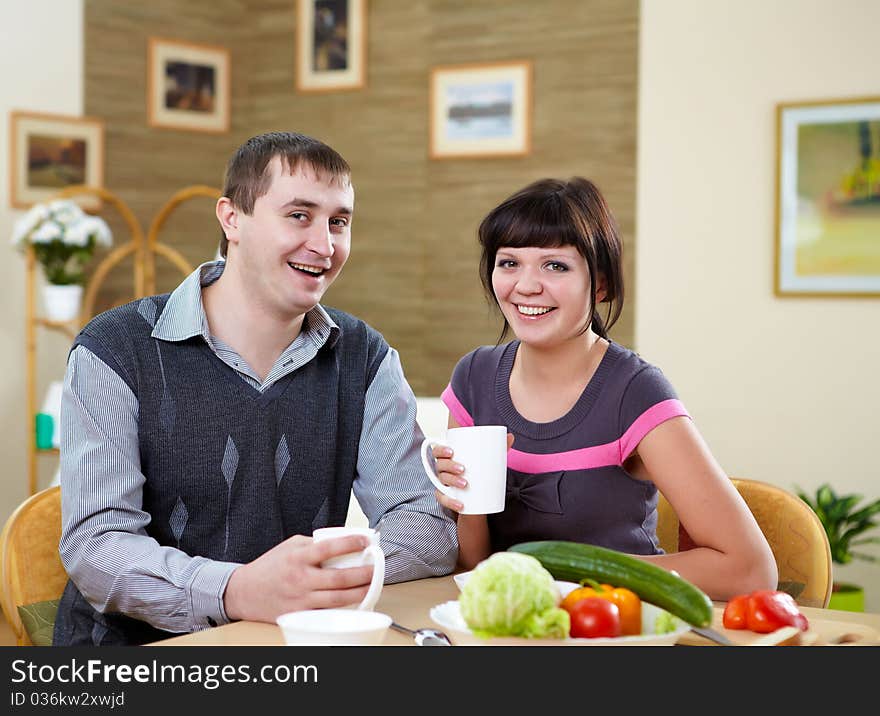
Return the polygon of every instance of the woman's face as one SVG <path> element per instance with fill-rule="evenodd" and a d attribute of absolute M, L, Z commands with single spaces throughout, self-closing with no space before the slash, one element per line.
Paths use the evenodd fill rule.
<path fill-rule="evenodd" d="M 586 261 L 573 245 L 549 248 L 528 247 L 522 248 L 502 247 L 498 250 L 492 275 L 492 286 L 497 303 L 516 336 L 524 343 L 538 347 L 551 347 L 579 335 L 592 318 L 589 312 L 590 292 L 590 277 Z"/>

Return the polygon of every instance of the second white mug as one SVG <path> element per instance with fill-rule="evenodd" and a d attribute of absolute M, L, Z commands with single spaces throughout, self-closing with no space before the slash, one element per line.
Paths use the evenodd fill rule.
<path fill-rule="evenodd" d="M 379 533 L 370 528 L 337 526 L 317 529 L 313 531 L 313 538 L 316 542 L 329 539 L 335 539 L 346 536 L 359 535 L 365 536 L 370 540 L 370 544 L 363 550 L 337 556 L 324 561 L 320 566 L 332 568 L 343 568 L 363 566 L 373 564 L 373 573 L 369 589 L 365 597 L 356 608 L 360 610 L 372 610 L 378 601 L 384 583 L 385 565 L 384 553 L 381 548 Z"/>
<path fill-rule="evenodd" d="M 425 471 L 437 489 L 465 505 L 460 514 L 492 514 L 504 511 L 507 476 L 507 428 L 498 424 L 452 428 L 448 430 L 445 438 L 425 438 L 421 447 L 421 457 Z M 453 460 L 465 466 L 464 476 L 468 484 L 463 488 L 444 485 L 437 476 L 431 449 L 436 443 L 451 447 L 454 451 Z"/>

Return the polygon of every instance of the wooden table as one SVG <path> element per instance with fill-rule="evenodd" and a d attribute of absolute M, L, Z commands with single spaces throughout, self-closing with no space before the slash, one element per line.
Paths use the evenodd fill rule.
<path fill-rule="evenodd" d="M 459 591 L 451 576 L 418 580 L 385 586 L 375 610 L 390 615 L 396 623 L 411 629 L 423 627 L 439 628 L 429 617 L 429 608 L 447 601 L 457 599 Z M 284 644 L 280 628 L 274 624 L 241 621 L 202 631 L 156 642 L 150 646 L 280 646 Z M 860 637 L 859 643 L 880 644 L 880 614 L 851 612 L 805 607 L 800 609 L 810 621 L 810 634 L 817 637 L 817 643 L 831 642 L 846 634 L 853 634 Z M 721 625 L 722 603 L 716 603 L 713 626 L 737 644 L 748 644 L 759 636 L 751 632 L 726 630 Z M 410 646 L 415 644 L 409 636 L 390 629 L 384 643 L 389 646 Z M 694 645 L 710 645 L 714 643 L 689 631 L 679 639 L 679 644 Z M 479 639 L 451 635 L 456 644 L 480 644 Z"/>

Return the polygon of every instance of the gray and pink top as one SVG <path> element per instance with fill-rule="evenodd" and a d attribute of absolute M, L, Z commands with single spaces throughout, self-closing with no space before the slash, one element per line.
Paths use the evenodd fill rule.
<path fill-rule="evenodd" d="M 509 380 L 519 340 L 498 346 L 482 346 L 461 358 L 441 398 L 459 425 L 505 425 L 516 438 L 508 454 L 508 479 L 505 511 L 487 516 L 493 552 L 503 550 L 519 542 L 550 539 L 583 542 L 634 554 L 662 554 L 656 536 L 658 491 L 653 483 L 633 478 L 622 465 L 648 432 L 670 418 L 689 415 L 662 372 L 625 347 L 611 341 L 601 363 L 572 410 L 550 423 L 533 423 L 516 412 L 509 391 Z"/>

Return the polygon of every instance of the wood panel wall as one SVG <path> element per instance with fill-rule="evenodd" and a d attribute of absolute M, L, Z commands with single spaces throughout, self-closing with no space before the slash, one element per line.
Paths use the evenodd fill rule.
<path fill-rule="evenodd" d="M 356 314 L 378 328 L 399 352 L 407 375 L 417 395 L 436 395 L 444 388 L 457 359 L 475 346 L 495 342 L 501 323 L 484 298 L 479 280 L 476 229 L 484 214 L 516 189 L 540 177 L 582 175 L 593 179 L 606 195 L 620 223 L 625 241 L 627 304 L 612 337 L 632 346 L 633 329 L 635 193 L 638 45 L 638 0 L 411 0 L 369 0 L 368 84 L 363 90 L 317 94 L 297 94 L 294 81 L 295 0 L 215 0 L 210 3 L 158 0 L 144 6 L 105 0 L 85 0 L 86 113 L 106 121 L 106 185 L 131 205 L 146 229 L 157 209 L 178 189 L 189 184 L 220 185 L 226 159 L 243 140 L 262 131 L 289 129 L 317 136 L 338 150 L 352 164 L 356 198 L 352 256 L 324 302 Z M 520 158 L 428 160 L 428 77 L 434 65 L 525 58 L 535 63 L 532 155 Z M 146 114 L 146 40 L 151 35 L 227 46 L 232 58 L 232 125 L 229 134 L 214 135 L 149 127 Z M 179 248 L 194 264 L 213 257 L 219 233 L 210 201 L 204 198 L 175 214 L 161 238 Z M 169 291 L 180 279 L 176 269 L 160 265 L 160 289 Z M 103 300 L 110 306 L 127 288 L 121 274 Z"/>

